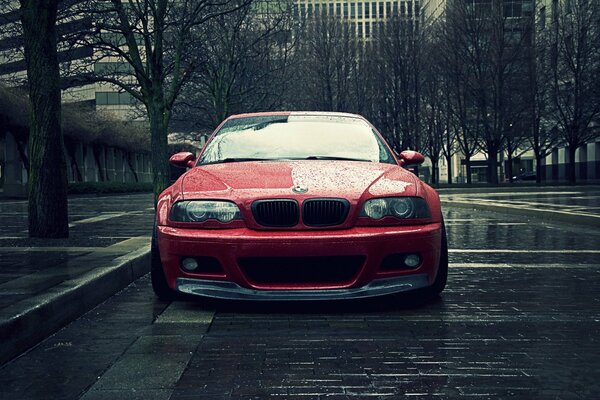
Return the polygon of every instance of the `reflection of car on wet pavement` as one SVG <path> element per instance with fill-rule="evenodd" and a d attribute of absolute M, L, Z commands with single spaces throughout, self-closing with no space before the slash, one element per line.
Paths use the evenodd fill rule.
<path fill-rule="evenodd" d="M 528 181 L 536 180 L 536 173 L 532 171 L 525 171 L 516 176 L 513 177 L 513 180 Z"/>
<path fill-rule="evenodd" d="M 159 297 L 168 298 L 176 291 L 218 298 L 268 300 L 314 300 L 369 297 L 419 289 L 426 295 L 441 293 L 446 283 L 448 262 L 447 245 L 438 194 L 402 166 L 421 164 L 424 156 L 413 151 L 404 151 L 396 158 L 379 133 L 363 118 L 357 115 L 334 113 L 284 112 L 232 116 L 218 127 L 196 161 L 191 153 L 178 153 L 171 157 L 171 163 L 191 168 L 159 197 L 155 230 L 152 243 L 152 286 Z"/>

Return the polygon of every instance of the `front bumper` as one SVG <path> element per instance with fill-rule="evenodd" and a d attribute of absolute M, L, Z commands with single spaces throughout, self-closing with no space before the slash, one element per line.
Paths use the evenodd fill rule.
<path fill-rule="evenodd" d="M 313 300 L 370 297 L 417 289 L 431 285 L 436 275 L 439 262 L 441 238 L 441 223 L 432 223 L 427 225 L 380 227 L 357 227 L 339 230 L 287 231 L 260 231 L 243 228 L 221 230 L 189 229 L 159 226 L 157 234 L 159 249 L 167 283 L 171 288 L 182 292 L 226 299 L 287 300 Z M 338 256 L 360 256 L 365 259 L 355 276 L 342 282 L 280 283 L 269 283 L 253 281 L 244 271 L 239 261 L 248 257 L 334 257 Z M 219 261 L 223 271 L 217 274 L 190 273 L 179 268 L 182 257 L 211 257 Z M 407 270 L 382 270 L 381 266 L 385 257 L 397 253 L 419 253 L 423 261 L 418 268 Z"/>
<path fill-rule="evenodd" d="M 226 281 L 177 278 L 176 283 L 176 290 L 184 293 L 220 299 L 233 300 L 244 300 L 267 301 L 277 300 L 282 301 L 317 301 L 324 300 L 357 299 L 387 295 L 419 289 L 429 286 L 427 274 L 417 274 L 408 276 L 383 279 L 377 279 L 368 284 L 361 287 L 341 289 L 301 290 L 260 290 L 241 287 L 235 283 Z"/>

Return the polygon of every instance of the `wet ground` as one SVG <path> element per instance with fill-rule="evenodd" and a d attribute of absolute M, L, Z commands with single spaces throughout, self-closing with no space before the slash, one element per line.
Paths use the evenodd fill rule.
<path fill-rule="evenodd" d="M 27 201 L 0 201 L 0 317 L 4 316 L 3 309 L 23 300 L 39 295 L 71 278 L 79 276 L 97 267 L 109 265 L 111 261 L 149 242 L 152 228 L 154 211 L 151 193 L 113 196 L 81 196 L 69 198 L 69 213 L 70 235 L 69 239 L 28 239 L 27 222 Z"/>
<path fill-rule="evenodd" d="M 424 302 L 408 297 L 378 299 L 374 301 L 272 305 L 187 301 L 163 303 L 153 297 L 148 276 L 138 281 L 0 370 L 0 398 L 13 399 L 49 398 L 118 399 L 216 399 L 313 398 L 336 399 L 391 398 L 457 398 L 592 399 L 600 394 L 600 245 L 600 229 L 541 223 L 532 218 L 448 208 L 445 212 L 450 248 L 449 284 L 440 299 Z"/>
<path fill-rule="evenodd" d="M 468 191 L 456 189 L 441 189 L 442 197 L 448 200 L 461 201 L 465 200 L 473 203 L 502 205 L 521 209 L 551 211 L 567 214 L 575 214 L 600 217 L 600 189 L 596 186 L 546 187 L 531 186 L 514 188 L 507 187 L 497 188 L 480 188 L 476 190 Z"/>
<path fill-rule="evenodd" d="M 151 194 L 122 194 L 118 195 L 91 196 L 77 196 L 69 197 L 69 217 L 70 239 L 34 239 L 28 238 L 27 224 L 27 202 L 22 200 L 6 200 L 0 201 L 0 252 L 9 248 L 44 247 L 105 247 L 136 236 L 147 235 L 151 232 L 154 211 Z"/>

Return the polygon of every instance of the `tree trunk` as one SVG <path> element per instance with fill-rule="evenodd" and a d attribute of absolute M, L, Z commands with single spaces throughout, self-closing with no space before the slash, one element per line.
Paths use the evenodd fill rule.
<path fill-rule="evenodd" d="M 432 184 L 436 184 L 439 182 L 438 175 L 438 168 L 437 163 L 438 165 L 438 160 L 431 159 L 432 166 L 431 171 L 431 182 Z"/>
<path fill-rule="evenodd" d="M 569 144 L 568 149 L 568 153 L 569 159 L 567 165 L 567 180 L 569 184 L 575 184 L 576 182 L 576 171 L 575 154 L 577 147 L 575 144 Z"/>
<path fill-rule="evenodd" d="M 491 184 L 498 184 L 497 162 L 498 163 L 497 157 L 497 153 L 496 149 L 492 149 L 488 152 L 487 173 L 487 182 Z"/>
<path fill-rule="evenodd" d="M 449 154 L 447 157 L 446 155 L 447 171 L 448 177 L 447 182 L 448 184 L 452 184 L 452 158 Z"/>
<path fill-rule="evenodd" d="M 508 177 L 508 181 L 511 183 L 513 183 L 513 161 L 512 152 L 509 150 L 507 154 L 507 161 L 506 174 Z"/>
<path fill-rule="evenodd" d="M 471 184 L 472 183 L 471 170 L 471 162 L 470 157 L 465 159 L 466 173 L 466 178 L 467 184 Z"/>
<path fill-rule="evenodd" d="M 24 35 L 24 44 L 31 110 L 31 120 L 29 144 L 29 202 L 28 206 L 29 218 L 29 236 L 44 238 L 65 238 L 69 235 L 68 218 L 66 164 L 64 154 L 64 147 L 61 126 L 61 99 L 59 66 L 57 56 L 56 19 L 58 0 L 20 0 L 21 10 L 21 19 Z"/>
<path fill-rule="evenodd" d="M 150 120 L 151 132 L 152 166 L 153 182 L 154 202 L 155 206 L 160 193 L 170 185 L 169 174 L 169 165 L 168 160 L 169 156 L 167 135 L 168 137 L 168 125 L 170 117 L 169 113 L 159 100 L 154 102 L 148 106 L 148 112 Z"/>
<path fill-rule="evenodd" d="M 541 175 L 542 169 L 542 159 L 541 155 L 537 154 L 535 155 L 536 161 L 536 183 L 539 184 L 541 183 L 541 179 L 542 173 Z"/>

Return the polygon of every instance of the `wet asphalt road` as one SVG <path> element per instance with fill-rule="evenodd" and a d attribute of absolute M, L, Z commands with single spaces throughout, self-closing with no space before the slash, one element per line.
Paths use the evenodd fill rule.
<path fill-rule="evenodd" d="M 439 299 L 423 303 L 409 297 L 321 304 L 265 304 L 183 301 L 166 304 L 155 299 L 146 276 L 0 370 L 0 399 L 60 398 L 107 399 L 229 399 L 300 398 L 304 399 L 449 398 L 595 399 L 600 394 L 600 229 L 548 224 L 521 217 L 448 208 L 444 211 L 451 251 L 448 288 Z"/>

